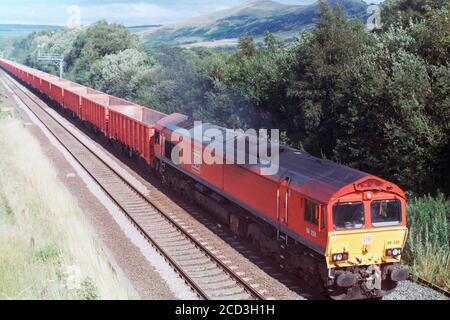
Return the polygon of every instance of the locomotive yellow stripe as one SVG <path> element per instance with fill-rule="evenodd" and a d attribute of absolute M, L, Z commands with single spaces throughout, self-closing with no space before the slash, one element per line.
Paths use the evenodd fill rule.
<path fill-rule="evenodd" d="M 385 253 L 387 249 L 400 248 L 404 248 L 406 241 L 408 231 L 406 227 L 387 227 L 389 228 L 366 229 L 342 231 L 330 233 L 328 237 L 328 244 L 326 252 L 326 257 L 328 268 L 333 268 L 346 267 L 358 265 L 369 265 L 393 262 L 399 262 L 402 257 L 386 257 Z M 345 262 L 333 262 L 332 259 L 333 254 L 338 254 L 344 252 L 349 252 L 349 260 Z"/>

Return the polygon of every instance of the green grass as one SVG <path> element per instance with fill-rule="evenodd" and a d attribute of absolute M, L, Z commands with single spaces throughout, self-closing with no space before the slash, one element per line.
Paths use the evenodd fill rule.
<path fill-rule="evenodd" d="M 450 289 L 450 255 L 449 234 L 450 204 L 441 193 L 440 194 L 435 197 L 428 196 L 411 199 L 408 203 L 408 214 L 409 236 L 406 252 L 405 260 L 410 266 L 413 277 L 421 277 L 443 288 Z"/>
<path fill-rule="evenodd" d="M 2 93 L 0 89 L 0 119 L 2 119 L 6 117 L 5 113 L 2 110 L 2 109 L 4 106 L 4 100 L 2 96 L 1 95 L 1 94 Z"/>
<path fill-rule="evenodd" d="M 34 251 L 28 234 L 20 227 L 13 211 L 3 192 L 0 196 L 0 299 L 12 300 L 23 299 L 59 299 L 70 298 L 70 294 L 63 289 L 63 281 L 57 277 L 57 272 L 59 265 L 59 260 L 55 260 L 50 262 L 40 259 L 38 253 Z"/>
<path fill-rule="evenodd" d="M 43 299 L 47 300 L 60 299 L 92 300 L 97 299 L 125 299 L 134 298 L 111 267 L 105 255 L 94 239 L 91 229 L 75 199 L 58 178 L 56 170 L 42 152 L 38 143 L 17 120 L 0 118 L 0 299 Z"/>

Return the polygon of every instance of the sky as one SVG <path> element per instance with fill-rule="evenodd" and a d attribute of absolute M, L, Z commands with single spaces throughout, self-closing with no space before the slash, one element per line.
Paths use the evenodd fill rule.
<path fill-rule="evenodd" d="M 157 24 L 171 24 L 201 15 L 228 8 L 244 3 L 246 0 L 127 0 L 23 0 L 0 0 L 0 24 L 25 24 L 64 25 L 79 21 L 84 25 L 90 24 L 101 19 L 105 19 L 111 22 L 118 22 L 129 26 Z M 278 0 L 278 2 L 289 4 L 310 4 L 316 0 Z M 378 2 L 381 0 L 373 0 L 370 2 Z"/>

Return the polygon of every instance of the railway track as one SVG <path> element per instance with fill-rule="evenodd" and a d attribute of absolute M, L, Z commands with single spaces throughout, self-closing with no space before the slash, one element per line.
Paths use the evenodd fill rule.
<path fill-rule="evenodd" d="M 5 75 L 3 79 L 13 92 L 96 182 L 145 238 L 164 258 L 200 299 L 211 300 L 227 299 L 232 300 L 265 300 L 264 296 L 246 282 L 222 261 L 171 218 L 169 213 L 136 188 L 104 159 L 93 150 L 91 146 L 79 139 L 73 131 L 62 123 L 47 111 L 48 107 L 44 102 L 10 78 Z"/>
<path fill-rule="evenodd" d="M 425 286 L 431 289 L 444 295 L 445 296 L 450 298 L 450 292 L 445 289 L 438 286 L 424 279 L 419 277 L 415 279 L 411 277 L 410 276 L 410 280 L 414 282 Z"/>

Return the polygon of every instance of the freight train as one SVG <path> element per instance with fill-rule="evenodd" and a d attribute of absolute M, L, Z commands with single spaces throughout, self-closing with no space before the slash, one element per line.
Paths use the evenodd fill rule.
<path fill-rule="evenodd" d="M 209 124 L 200 125 L 188 117 L 178 113 L 167 115 L 19 64 L 2 59 L 0 66 L 17 79 L 40 95 L 82 121 L 117 147 L 142 161 L 153 173 L 174 190 L 206 209 L 237 235 L 250 241 L 256 250 L 278 262 L 286 272 L 296 274 L 313 286 L 321 289 L 334 299 L 365 299 L 380 298 L 395 289 L 399 282 L 407 279 L 409 273 L 399 265 L 407 238 L 406 203 L 404 192 L 397 185 L 375 176 L 310 155 L 283 145 L 279 145 L 279 170 L 273 174 L 263 174 L 264 168 L 259 164 L 216 163 L 208 164 L 201 161 L 181 163 L 173 159 L 174 148 L 186 146 L 177 150 L 189 150 L 188 158 L 195 159 L 209 149 L 206 127 L 221 131 L 227 129 Z M 211 142 L 237 148 L 239 140 L 248 140 L 248 136 L 236 134 L 221 140 Z"/>

